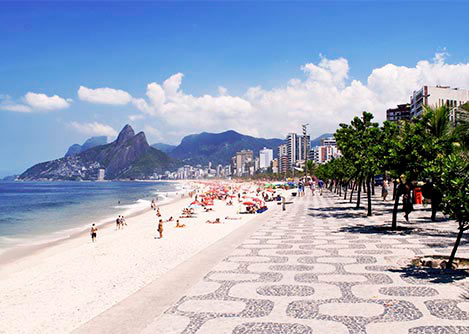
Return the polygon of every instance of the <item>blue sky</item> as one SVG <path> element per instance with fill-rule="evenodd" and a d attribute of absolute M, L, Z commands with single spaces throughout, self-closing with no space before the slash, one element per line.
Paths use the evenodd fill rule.
<path fill-rule="evenodd" d="M 415 2 L 329 1 L 325 2 L 170 2 L 114 3 L 110 2 L 54 3 L 0 2 L 0 95 L 4 105 L 24 105 L 27 92 L 63 98 L 68 107 L 37 111 L 35 105 L 28 107 L 30 112 L 0 111 L 0 176 L 20 172 L 34 163 L 60 157 L 72 143 L 80 143 L 101 130 L 80 125 L 99 123 L 117 131 L 127 123 L 145 131 L 150 142 L 177 143 L 184 134 L 206 131 L 236 130 L 262 136 L 277 136 L 297 129 L 294 121 L 286 122 L 284 129 L 265 120 L 270 116 L 278 123 L 282 108 L 285 117 L 308 117 L 314 125 L 311 129 L 312 137 L 334 129 L 334 122 L 322 122 L 321 113 L 316 114 L 296 100 L 295 87 L 278 92 L 288 86 L 291 78 L 298 78 L 304 84 L 300 90 L 316 90 L 310 103 L 326 109 L 334 90 L 347 90 L 355 79 L 366 86 L 373 69 L 383 69 L 388 64 L 414 69 L 421 60 L 436 63 L 435 54 L 443 54 L 443 65 L 469 63 L 466 22 L 469 4 L 462 2 Z M 175 103 L 161 108 L 155 105 L 142 112 L 131 102 L 124 104 L 93 102 L 77 95 L 80 85 L 92 89 L 107 87 L 124 91 L 135 99 L 144 98 L 151 105 L 147 85 L 154 82 L 163 87 L 163 81 L 178 73 L 183 73 L 182 83 L 174 79 L 180 92 Z M 317 77 L 324 69 L 339 77 L 324 95 L 318 95 L 322 81 L 310 83 L 308 75 Z M 253 123 L 247 124 L 233 119 L 238 108 L 250 118 Z M 453 84 L 451 79 L 425 73 L 427 80 Z M 332 106 L 339 122 L 343 117 L 344 104 Z M 379 103 L 393 103 L 408 96 L 407 91 Z M 225 87 L 230 98 L 218 99 L 220 86 Z M 191 99 L 205 95 L 212 96 L 205 111 L 204 100 Z M 246 95 L 249 88 L 262 87 L 261 93 Z M 315 64 L 312 72 L 308 74 L 301 68 L 306 64 Z M 346 76 L 334 71 L 336 65 L 346 68 Z M 281 106 L 274 101 L 284 100 L 287 93 L 290 104 Z M 346 59 L 342 62 L 320 65 L 321 61 Z M 440 68 L 430 67 L 418 70 L 439 73 Z M 142 115 L 132 121 L 129 115 Z M 202 122 L 191 122 L 192 115 Z M 462 85 L 466 82 L 455 80 L 454 84 Z M 166 102 L 172 99 L 166 91 Z"/>

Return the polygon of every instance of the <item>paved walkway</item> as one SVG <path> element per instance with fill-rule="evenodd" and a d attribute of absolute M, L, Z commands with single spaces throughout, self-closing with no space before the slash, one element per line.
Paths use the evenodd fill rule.
<path fill-rule="evenodd" d="M 414 334 L 433 333 L 458 334 L 469 333 L 469 293 L 463 288 L 469 279 L 466 272 L 459 272 L 448 275 L 439 270 L 426 269 L 420 270 L 407 266 L 408 259 L 421 254 L 448 254 L 454 240 L 455 224 L 447 222 L 432 224 L 422 218 L 427 212 L 413 214 L 414 223 L 404 225 L 407 229 L 397 233 L 386 232 L 379 228 L 388 216 L 389 205 L 379 205 L 377 215 L 371 218 L 363 217 L 362 211 L 353 210 L 348 202 L 326 194 L 297 200 L 284 212 L 278 211 L 252 235 L 246 239 L 228 256 L 209 271 L 189 292 L 145 329 L 143 333 L 215 333 L 219 334 L 334 333 L 410 333 Z M 466 239 L 458 255 L 469 255 L 469 246 Z"/>

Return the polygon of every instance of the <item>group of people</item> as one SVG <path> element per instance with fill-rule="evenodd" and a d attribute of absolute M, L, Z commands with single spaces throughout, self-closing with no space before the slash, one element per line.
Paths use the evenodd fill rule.
<path fill-rule="evenodd" d="M 117 219 L 116 217 L 116 230 L 121 229 L 123 229 L 125 225 L 126 227 L 127 225 L 127 223 L 124 216 L 119 215 Z"/>

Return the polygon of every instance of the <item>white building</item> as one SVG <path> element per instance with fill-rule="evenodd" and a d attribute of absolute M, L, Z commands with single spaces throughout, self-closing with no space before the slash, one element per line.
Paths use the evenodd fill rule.
<path fill-rule="evenodd" d="M 273 151 L 272 149 L 268 149 L 264 147 L 259 153 L 259 160 L 260 158 L 259 167 L 261 169 L 266 169 L 270 167 L 273 159 Z"/>
<path fill-rule="evenodd" d="M 278 172 L 281 173 L 286 173 L 288 169 L 288 158 L 287 145 L 285 144 L 281 144 L 278 148 Z"/>
<path fill-rule="evenodd" d="M 469 90 L 465 89 L 453 88 L 446 86 L 424 86 L 419 90 L 414 92 L 411 98 L 411 117 L 417 117 L 422 114 L 424 106 L 437 107 L 445 105 L 450 108 L 454 108 L 462 105 L 469 101 Z"/>
<path fill-rule="evenodd" d="M 328 137 L 326 138 L 322 138 L 320 141 L 320 146 L 336 146 L 336 141 L 334 137 Z"/>
<path fill-rule="evenodd" d="M 311 150 L 313 161 L 318 164 L 321 164 L 326 162 L 329 161 L 334 158 L 338 158 L 340 156 L 340 152 L 337 148 L 336 146 L 317 146 Z"/>
<path fill-rule="evenodd" d="M 105 169 L 101 168 L 98 170 L 98 174 L 97 179 L 99 181 L 103 181 L 105 178 Z"/>
<path fill-rule="evenodd" d="M 291 169 L 298 164 L 304 164 L 305 159 L 307 159 L 308 152 L 310 151 L 310 135 L 305 138 L 301 135 L 294 133 L 289 133 L 286 140 L 288 161 L 288 168 Z"/>

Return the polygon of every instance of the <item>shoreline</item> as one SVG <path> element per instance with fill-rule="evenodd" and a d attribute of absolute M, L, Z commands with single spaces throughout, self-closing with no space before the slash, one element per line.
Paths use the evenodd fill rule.
<path fill-rule="evenodd" d="M 193 197 L 186 196 L 182 199 L 178 196 L 173 201 L 160 206 L 163 221 L 172 216 L 175 220 L 164 223 L 164 237 L 160 239 L 157 232 L 158 220 L 154 211 L 150 210 L 127 219 L 128 226 L 116 231 L 112 222 L 99 229 L 96 242 L 92 242 L 88 234 L 81 234 L 35 251 L 24 257 L 0 267 L 0 312 L 2 319 L 0 326 L 0 333 L 60 333 L 69 332 L 97 316 L 167 273 L 174 268 L 246 224 L 250 224 L 255 218 L 265 214 L 238 214 L 243 205 L 236 200 L 231 206 L 222 200 L 215 200 L 211 210 L 207 212 L 201 208 L 197 209 L 195 218 L 179 218 L 183 209 L 193 201 Z M 246 191 L 254 196 L 257 185 L 252 183 L 247 184 L 210 182 L 193 182 L 191 189 L 198 189 L 198 194 L 209 192 L 212 186 L 243 188 L 240 192 Z M 267 202 L 269 210 L 278 210 L 277 202 Z M 186 226 L 183 228 L 175 228 L 176 219 Z M 207 224 L 219 217 L 223 223 L 217 224 Z"/>
<path fill-rule="evenodd" d="M 56 246 L 59 246 L 65 242 L 77 239 L 89 234 L 89 227 L 91 223 L 87 223 L 83 225 L 83 230 L 69 234 L 69 235 L 60 236 L 52 240 L 46 240 L 35 242 L 32 239 L 30 244 L 26 245 L 21 244 L 19 245 L 14 245 L 1 251 L 0 254 L 0 268 L 15 261 L 20 261 L 27 257 L 32 256 L 40 252 Z M 192 190 L 190 189 L 184 189 L 185 186 L 190 185 L 190 182 L 180 181 L 176 181 L 183 187 L 180 191 L 170 191 L 178 194 L 176 197 L 170 198 L 166 197 L 158 206 L 163 207 L 176 203 L 181 200 L 179 194 L 186 194 Z M 105 229 L 116 223 L 114 218 L 102 218 L 106 220 L 95 225 L 99 229 Z M 150 208 L 146 208 L 126 215 L 126 219 L 139 217 L 153 210 Z M 55 233 L 67 232 L 67 229 L 55 232 L 54 232 Z M 74 229 L 80 228 L 79 226 Z"/>

